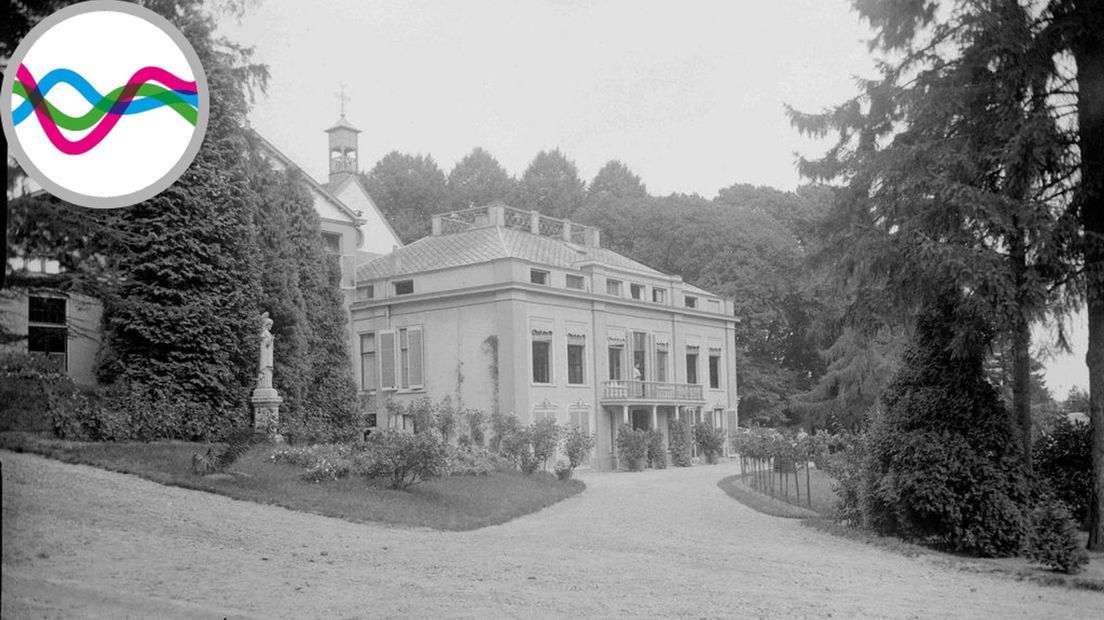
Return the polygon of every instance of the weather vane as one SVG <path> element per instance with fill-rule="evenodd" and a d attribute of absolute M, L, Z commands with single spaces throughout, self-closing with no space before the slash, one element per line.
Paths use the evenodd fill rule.
<path fill-rule="evenodd" d="M 343 82 L 339 82 L 339 90 L 338 94 L 340 105 L 340 113 L 341 117 L 344 117 L 346 113 L 346 102 L 348 101 L 348 97 L 345 91 L 345 86 Z"/>

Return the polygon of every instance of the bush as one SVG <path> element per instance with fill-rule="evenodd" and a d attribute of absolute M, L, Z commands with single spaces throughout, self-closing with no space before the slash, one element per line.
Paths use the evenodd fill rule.
<path fill-rule="evenodd" d="M 496 414 L 493 418 L 496 429 L 496 435 L 491 445 L 497 445 L 499 454 L 517 465 L 520 470 L 527 475 L 535 473 L 538 469 L 546 468 L 547 462 L 554 454 L 559 441 L 560 429 L 553 418 L 546 418 L 524 427 L 513 414 L 502 416 Z"/>
<path fill-rule="evenodd" d="M 491 449 L 495 452 L 501 453 L 501 442 L 504 437 L 519 432 L 522 426 L 518 418 L 513 414 L 503 414 L 496 411 L 491 417 L 491 424 L 494 435 L 491 439 Z"/>
<path fill-rule="evenodd" d="M 723 451 L 725 439 L 725 432 L 723 428 L 714 428 L 710 422 L 701 422 L 693 425 L 693 430 L 694 440 L 699 449 L 706 458 L 708 463 L 715 463 L 717 458 Z"/>
<path fill-rule="evenodd" d="M 497 471 L 506 471 L 514 469 L 513 463 L 496 454 L 480 448 L 454 448 L 450 446 L 447 459 L 446 474 L 450 476 L 463 475 L 470 475 L 481 476 Z"/>
<path fill-rule="evenodd" d="M 1079 544 L 1077 524 L 1071 519 L 1070 512 L 1063 502 L 1049 499 L 1044 501 L 1031 513 L 1031 522 L 1026 554 L 1030 559 L 1066 573 L 1077 573 L 1089 560 L 1087 553 Z"/>
<path fill-rule="evenodd" d="M 1023 510 L 1028 496 L 1019 443 L 995 388 L 985 379 L 984 362 L 990 331 L 982 318 L 966 308 L 957 291 L 935 298 L 918 320 L 916 330 L 899 371 L 884 395 L 884 412 L 875 416 L 870 431 L 863 498 L 865 522 L 883 533 L 947 545 L 959 551 L 989 556 L 1011 555 L 1021 549 L 1028 524 Z"/>
<path fill-rule="evenodd" d="M 668 420 L 669 451 L 671 455 L 673 464 L 678 467 L 691 467 L 690 444 L 688 437 L 688 428 L 685 421 L 672 419 Z"/>
<path fill-rule="evenodd" d="M 647 451 L 647 456 L 648 466 L 658 469 L 665 469 L 667 466 L 667 456 L 664 444 L 664 438 L 662 433 L 658 430 L 648 430 Z"/>
<path fill-rule="evenodd" d="M 288 446 L 275 448 L 268 458 L 275 463 L 286 463 L 308 470 L 300 476 L 304 481 L 319 482 L 344 478 L 352 473 L 363 469 L 358 452 L 351 444 L 317 444 L 308 446 Z"/>
<path fill-rule="evenodd" d="M 554 455 L 560 439 L 561 429 L 556 423 L 555 419 L 550 416 L 532 423 L 530 437 L 531 437 L 533 458 L 541 464 L 542 470 L 547 468 L 547 462 Z"/>
<path fill-rule="evenodd" d="M 857 527 L 863 525 L 863 485 L 866 480 L 865 471 L 867 448 L 866 435 L 841 434 L 829 440 L 818 432 L 818 439 L 832 442 L 829 447 L 817 453 L 824 469 L 833 477 L 833 489 L 837 496 L 836 503 L 836 519 L 844 523 Z"/>
<path fill-rule="evenodd" d="M 516 430 L 502 435 L 496 435 L 496 439 L 500 449 L 500 454 L 505 458 L 516 465 L 518 469 L 527 475 L 535 473 L 542 462 L 534 456 L 531 432 L 531 428 L 519 426 Z"/>
<path fill-rule="evenodd" d="M 1064 417 L 1058 419 L 1050 431 L 1039 438 L 1034 446 L 1033 455 L 1036 476 L 1040 485 L 1069 508 L 1072 517 L 1079 524 L 1087 524 L 1091 491 L 1091 436 L 1089 424 L 1081 422 L 1073 422 Z"/>
<path fill-rule="evenodd" d="M 116 384 L 85 392 L 75 392 L 57 401 L 53 407 L 51 425 L 56 436 L 65 439 L 85 441 L 152 441 L 158 439 L 173 439 L 218 441 L 228 438 L 234 429 L 248 426 L 241 411 L 222 416 L 207 406 L 168 392 L 158 392 L 145 385 Z"/>
<path fill-rule="evenodd" d="M 622 465 L 632 471 L 639 471 L 645 468 L 648 451 L 648 444 L 649 432 L 645 430 L 637 430 L 627 424 L 623 424 L 617 428 L 616 447 L 618 459 Z"/>
<path fill-rule="evenodd" d="M 0 431 L 25 431 L 38 432 L 50 430 L 53 413 L 60 404 L 76 393 L 78 389 L 54 361 L 44 356 L 19 353 L 0 353 Z"/>
<path fill-rule="evenodd" d="M 558 461 L 554 468 L 554 472 L 558 480 L 563 481 L 571 479 L 573 473 L 574 467 L 568 463 L 563 461 Z"/>
<path fill-rule="evenodd" d="M 564 432 L 564 437 L 563 446 L 564 452 L 568 459 L 568 463 L 572 471 L 589 458 L 589 454 L 596 444 L 596 439 L 593 435 L 586 433 L 577 425 L 568 425 Z"/>
<path fill-rule="evenodd" d="M 483 447 L 485 443 L 485 435 L 487 416 L 484 411 L 477 409 L 468 409 L 464 411 L 464 416 L 467 420 L 469 430 L 468 435 L 472 443 L 477 446 Z"/>
<path fill-rule="evenodd" d="M 370 478 L 386 479 L 392 489 L 405 489 L 417 483 L 437 477 L 445 473 L 447 466 L 447 451 L 445 442 L 434 432 L 406 433 L 392 429 L 382 429 L 369 436 L 364 445 L 365 458 L 362 468 L 363 475 Z"/>

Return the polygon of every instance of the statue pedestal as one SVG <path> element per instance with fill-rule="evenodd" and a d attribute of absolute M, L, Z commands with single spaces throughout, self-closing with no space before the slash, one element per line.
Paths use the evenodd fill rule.
<path fill-rule="evenodd" d="M 278 433 L 279 419 L 279 406 L 282 400 L 275 388 L 255 388 L 250 399 L 252 408 L 254 428 L 258 431 L 265 433 L 270 441 L 279 443 L 283 441 L 283 437 Z"/>

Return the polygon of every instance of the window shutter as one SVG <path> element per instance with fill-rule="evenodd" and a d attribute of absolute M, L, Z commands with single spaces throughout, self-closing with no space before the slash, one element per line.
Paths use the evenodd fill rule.
<path fill-rule="evenodd" d="M 424 387 L 423 340 L 423 331 L 421 327 L 417 327 L 408 329 L 408 345 L 410 360 L 410 368 L 409 370 L 410 378 L 409 382 L 412 389 Z"/>
<path fill-rule="evenodd" d="M 589 410 L 584 410 L 579 412 L 579 420 L 578 425 L 583 432 L 588 435 L 590 434 L 589 414 Z"/>
<path fill-rule="evenodd" d="M 396 338 L 396 333 L 393 331 L 381 331 L 379 334 L 379 350 L 380 384 L 381 389 L 396 389 L 396 361 L 397 357 Z"/>

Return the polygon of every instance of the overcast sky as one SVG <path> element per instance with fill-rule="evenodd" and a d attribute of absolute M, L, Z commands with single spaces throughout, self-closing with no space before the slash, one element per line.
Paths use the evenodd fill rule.
<path fill-rule="evenodd" d="M 801 183 L 794 167 L 795 152 L 816 156 L 825 146 L 801 137 L 789 126 L 782 104 L 813 112 L 855 95 L 855 78 L 873 76 L 873 62 L 865 43 L 868 33 L 844 0 L 593 1 L 524 0 L 472 1 L 259 0 L 240 21 L 222 24 L 227 37 L 256 48 L 256 61 L 270 65 L 269 89 L 256 101 L 250 118 L 256 129 L 316 178 L 326 178 L 326 130 L 339 116 L 338 84 L 345 84 L 347 118 L 361 130 L 360 165 L 366 170 L 389 151 L 430 154 L 446 172 L 477 145 L 487 149 L 511 173 L 520 176 L 538 150 L 558 148 L 574 161 L 588 181 L 607 160 L 619 159 L 643 179 L 652 194 L 697 193 L 710 199 L 722 188 L 740 182 L 792 190 Z M 1083 316 L 1074 328 L 1080 350 L 1050 362 L 1046 383 L 1062 398 L 1072 384 L 1085 385 Z"/>

